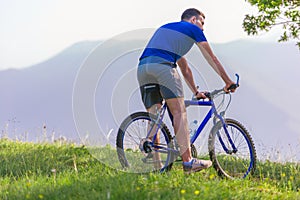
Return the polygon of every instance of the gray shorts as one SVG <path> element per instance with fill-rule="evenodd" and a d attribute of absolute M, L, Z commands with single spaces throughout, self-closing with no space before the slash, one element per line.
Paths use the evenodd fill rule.
<path fill-rule="evenodd" d="M 176 68 L 172 67 L 171 65 L 156 63 L 151 63 L 141 64 L 138 66 L 137 75 L 143 102 L 146 108 L 150 108 L 153 104 L 162 103 L 163 98 L 164 99 L 178 98 L 184 96 L 183 92 L 183 88 L 180 76 Z"/>

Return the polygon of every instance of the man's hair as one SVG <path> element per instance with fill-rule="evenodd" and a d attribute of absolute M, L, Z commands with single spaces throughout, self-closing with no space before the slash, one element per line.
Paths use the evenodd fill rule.
<path fill-rule="evenodd" d="M 198 17 L 199 15 L 203 16 L 204 19 L 205 17 L 205 15 L 201 12 L 198 10 L 194 8 L 188 8 L 190 9 L 186 9 L 183 13 L 181 17 L 181 20 L 187 20 L 194 16 Z"/>

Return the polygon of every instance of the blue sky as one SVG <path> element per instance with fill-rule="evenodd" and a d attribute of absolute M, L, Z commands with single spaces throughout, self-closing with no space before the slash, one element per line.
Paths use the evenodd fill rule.
<path fill-rule="evenodd" d="M 191 7 L 195 7 L 202 11 L 206 14 L 205 34 L 209 41 L 215 43 L 221 43 L 244 38 L 253 38 L 244 33 L 242 27 L 242 21 L 245 14 L 250 13 L 254 13 L 257 11 L 243 0 L 154 0 L 149 1 L 135 0 L 129 0 L 125 1 L 117 0 L 60 0 L 28 0 L 24 1 L 20 0 L 9 0 L 11 1 L 0 0 L 0 69 L 15 68 L 26 67 L 44 60 L 52 56 L 67 47 L 77 42 L 87 40 L 103 40 L 124 32 L 144 28 L 154 28 L 171 21 L 178 21 L 182 12 L 187 8 Z M 273 34 L 260 34 L 260 38 L 273 38 Z"/>

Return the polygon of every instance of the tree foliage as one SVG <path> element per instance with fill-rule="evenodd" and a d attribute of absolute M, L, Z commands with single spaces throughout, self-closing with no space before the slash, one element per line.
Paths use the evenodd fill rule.
<path fill-rule="evenodd" d="M 282 34 L 278 41 L 283 42 L 290 40 L 295 40 L 300 50 L 300 0 L 247 0 L 252 6 L 256 6 L 258 9 L 258 13 L 256 16 L 248 14 L 245 17 L 243 23 L 243 27 L 245 31 L 249 35 L 254 35 L 258 34 L 258 31 L 268 31 L 272 28 L 276 26 L 282 26 L 283 30 Z"/>

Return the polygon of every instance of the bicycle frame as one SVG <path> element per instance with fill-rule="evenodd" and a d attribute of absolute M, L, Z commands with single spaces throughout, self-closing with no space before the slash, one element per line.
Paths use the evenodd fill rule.
<path fill-rule="evenodd" d="M 226 153 L 230 154 L 237 151 L 237 149 L 234 144 L 229 134 L 227 129 L 226 124 L 222 116 L 218 113 L 213 100 L 211 98 L 209 101 L 199 100 L 185 100 L 185 105 L 186 107 L 191 106 L 208 106 L 212 107 L 210 109 L 201 123 L 197 129 L 197 130 L 190 140 L 190 143 L 193 144 L 199 136 L 206 125 L 213 115 L 218 118 L 221 122 L 224 129 L 229 142 L 233 150 L 231 151 L 228 150 L 221 137 L 218 132 L 218 138 L 223 148 Z M 155 123 L 157 126 L 154 136 L 152 139 L 152 147 L 156 148 L 157 149 L 165 149 L 170 150 L 170 149 L 156 145 L 154 143 L 158 131 L 161 127 L 161 126 L 165 112 L 167 108 L 167 105 L 168 104 L 164 103 L 160 111 L 157 115 L 158 117 Z M 151 133 L 154 126 L 152 126 L 147 135 L 148 138 L 150 134 Z M 158 152 L 161 150 L 157 150 Z"/>
<path fill-rule="evenodd" d="M 236 152 L 237 150 L 229 134 L 227 129 L 226 124 L 222 116 L 218 113 L 213 100 L 206 101 L 196 100 L 185 100 L 185 105 L 186 107 L 191 106 L 208 106 L 212 107 L 210 109 L 201 123 L 198 128 L 196 132 L 191 138 L 190 140 L 191 144 L 193 144 L 199 136 L 206 125 L 210 119 L 213 115 L 217 117 L 222 123 L 224 129 L 229 142 L 230 142 L 231 146 L 232 146 L 233 152 Z M 218 132 L 218 137 L 223 148 L 226 153 L 231 153 L 226 146 Z"/>

